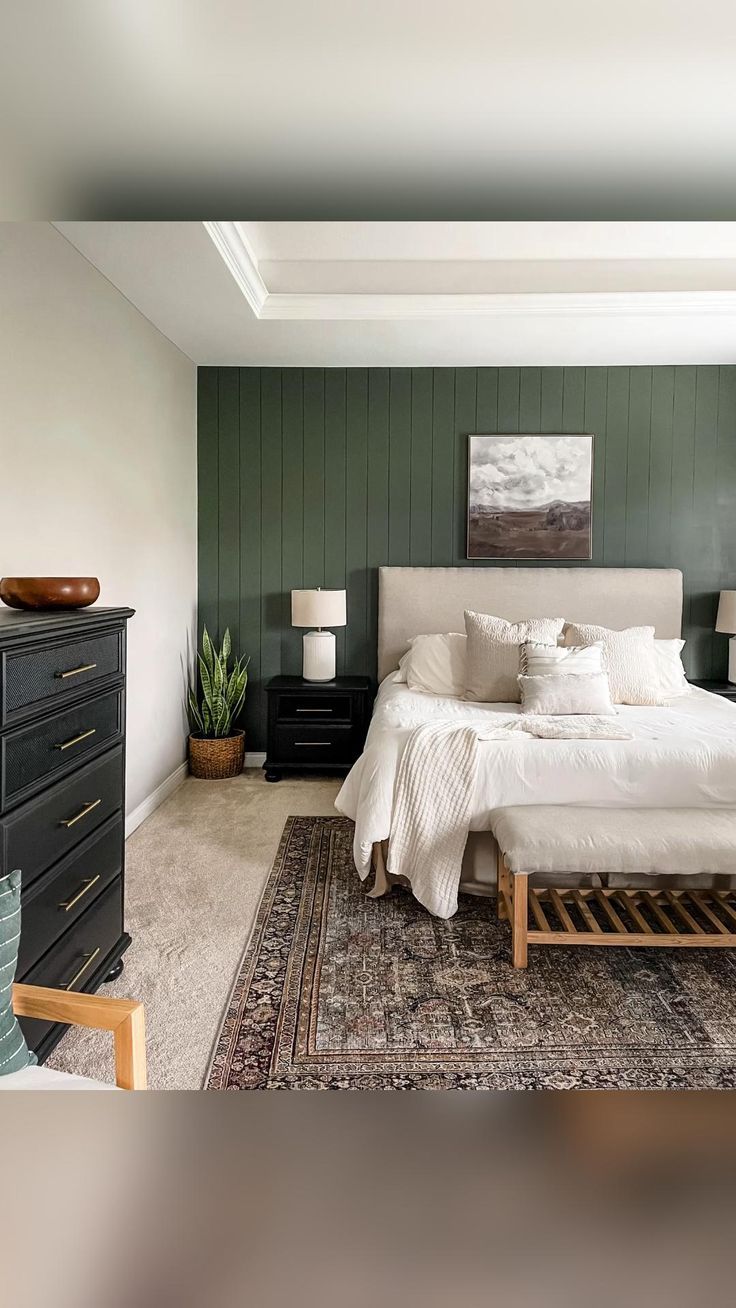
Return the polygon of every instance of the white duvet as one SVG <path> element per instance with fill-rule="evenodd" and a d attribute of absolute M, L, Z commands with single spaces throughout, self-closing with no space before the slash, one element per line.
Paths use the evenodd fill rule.
<path fill-rule="evenodd" d="M 615 722 L 632 734 L 629 740 L 548 740 L 527 736 L 479 741 L 475 787 L 471 805 L 470 831 L 488 830 L 491 808 L 537 803 L 599 806 L 658 807 L 736 806 L 736 704 L 696 688 L 663 707 L 619 707 Z M 392 674 L 381 684 L 363 753 L 350 772 L 336 800 L 336 810 L 355 821 L 354 860 L 361 878 L 369 876 L 373 843 L 389 839 L 396 777 L 401 756 L 412 729 L 425 723 L 445 721 L 476 724 L 486 716 L 489 722 L 520 713 L 518 705 L 501 704 L 485 705 L 411 691 Z"/>

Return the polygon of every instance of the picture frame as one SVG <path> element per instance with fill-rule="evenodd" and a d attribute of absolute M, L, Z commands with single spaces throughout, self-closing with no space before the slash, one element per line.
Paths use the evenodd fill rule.
<path fill-rule="evenodd" d="M 506 434 L 470 435 L 468 441 L 467 558 L 565 562 L 589 560 L 592 556 L 593 434 L 530 434 Z"/>

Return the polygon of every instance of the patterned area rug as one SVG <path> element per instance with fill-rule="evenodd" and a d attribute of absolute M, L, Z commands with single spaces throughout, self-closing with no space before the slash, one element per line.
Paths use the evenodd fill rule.
<path fill-rule="evenodd" d="M 530 948 L 527 972 L 511 969 L 509 926 L 496 920 L 494 900 L 461 895 L 459 912 L 447 923 L 430 916 L 405 890 L 395 889 L 386 899 L 369 900 L 352 864 L 352 824 L 343 818 L 289 818 L 212 1058 L 208 1089 L 351 1089 L 732 1088 L 736 1086 L 736 957 L 732 951 Z"/>

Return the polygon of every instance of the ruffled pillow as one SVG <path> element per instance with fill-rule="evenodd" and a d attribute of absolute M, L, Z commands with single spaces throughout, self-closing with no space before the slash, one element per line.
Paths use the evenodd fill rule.
<path fill-rule="evenodd" d="M 570 623 L 566 629 L 565 642 L 568 646 L 602 644 L 605 669 L 608 675 L 611 698 L 614 703 L 648 706 L 662 704 L 664 697 L 661 691 L 654 640 L 654 627 L 645 626 L 616 630 L 594 625 Z"/>
<path fill-rule="evenodd" d="M 465 623 L 467 638 L 466 676 L 465 699 L 482 702 L 518 703 L 520 699 L 518 680 L 519 670 L 519 646 L 525 642 L 532 641 L 551 646 L 555 644 L 564 626 L 564 618 L 538 618 L 512 623 L 494 616 L 465 610 Z"/>

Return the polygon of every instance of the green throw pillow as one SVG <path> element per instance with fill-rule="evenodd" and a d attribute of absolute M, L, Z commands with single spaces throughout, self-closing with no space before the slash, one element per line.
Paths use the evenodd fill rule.
<path fill-rule="evenodd" d="M 0 879 L 0 1076 L 14 1073 L 37 1061 L 34 1055 L 28 1051 L 24 1037 L 12 1010 L 12 987 L 16 970 L 21 920 L 21 871 L 14 871 Z"/>

